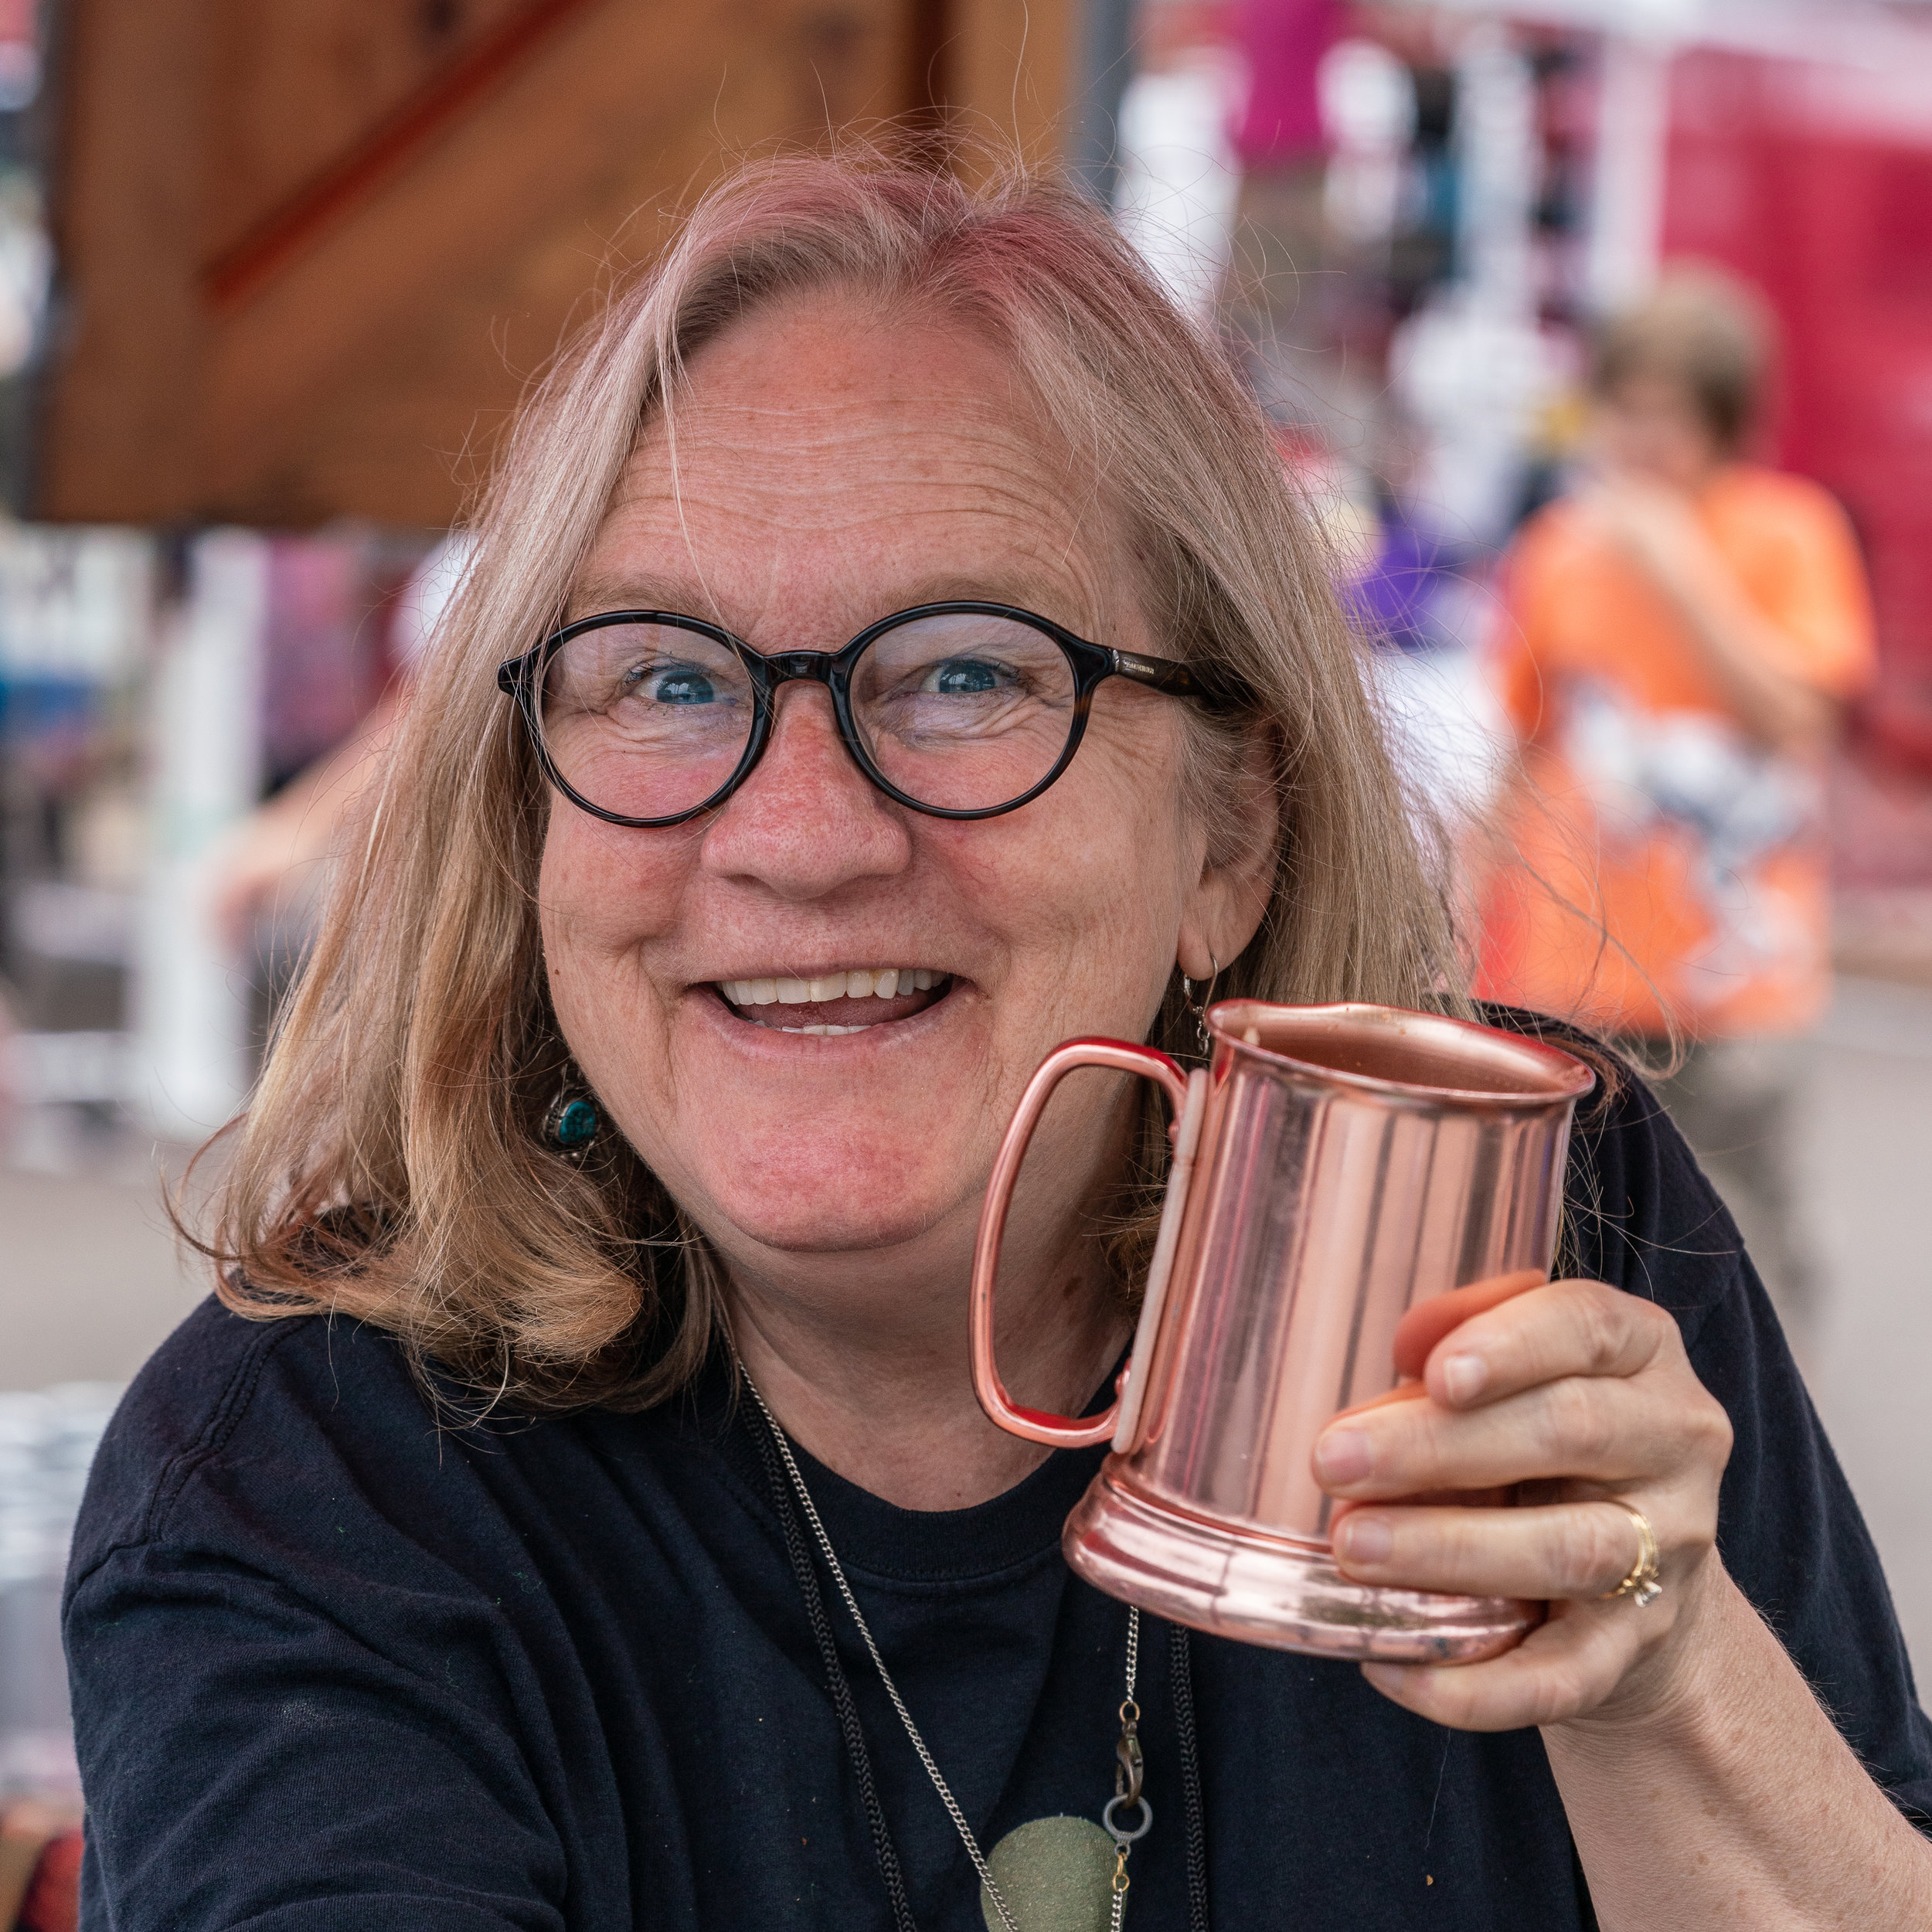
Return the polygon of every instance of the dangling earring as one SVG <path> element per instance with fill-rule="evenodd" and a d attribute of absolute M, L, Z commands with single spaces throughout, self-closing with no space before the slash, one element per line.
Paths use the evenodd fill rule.
<path fill-rule="evenodd" d="M 1185 1002 L 1196 1018 L 1199 1043 L 1199 1052 L 1204 1059 L 1212 1057 L 1212 1039 L 1207 1022 L 1206 1008 L 1212 1001 L 1219 971 L 1218 959 L 1210 949 L 1210 958 L 1213 971 L 1205 996 L 1197 1002 L 1193 995 L 1194 983 L 1182 972 L 1181 975 Z"/>
<path fill-rule="evenodd" d="M 540 1135 L 546 1148 L 570 1164 L 580 1168 L 594 1144 L 602 1125 L 600 1114 L 574 1067 L 566 1071 L 556 1096 L 544 1116 Z"/>

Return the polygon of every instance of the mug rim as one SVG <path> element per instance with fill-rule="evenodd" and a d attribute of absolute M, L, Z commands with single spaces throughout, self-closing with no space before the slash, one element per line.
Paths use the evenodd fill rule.
<path fill-rule="evenodd" d="M 1336 1085 L 1386 1101 L 1428 1105 L 1444 1104 L 1529 1110 L 1573 1103 L 1587 1094 L 1597 1082 L 1597 1072 L 1580 1057 L 1544 1041 L 1476 1021 L 1367 1002 L 1341 1002 L 1298 1005 L 1237 998 L 1216 1003 L 1205 1015 L 1209 1032 L 1217 1043 L 1322 1085 Z M 1455 1042 L 1479 1037 L 1547 1082 L 1540 1090 L 1444 1085 L 1349 1071 L 1246 1039 L 1243 1030 L 1257 1014 L 1312 1017 L 1360 1025 L 1364 1031 L 1383 1035 L 1419 1028 Z"/>

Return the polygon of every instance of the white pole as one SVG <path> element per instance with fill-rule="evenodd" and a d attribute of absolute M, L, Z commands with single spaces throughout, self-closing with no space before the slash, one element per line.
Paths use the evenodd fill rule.
<path fill-rule="evenodd" d="M 137 1062 L 131 1102 L 156 1134 L 176 1140 L 199 1140 L 229 1118 L 242 1104 L 250 1079 L 250 982 L 245 964 L 226 954 L 211 920 L 209 860 L 222 835 L 256 804 L 261 770 L 261 654 L 268 607 L 269 543 L 246 530 L 227 529 L 205 533 L 193 544 L 189 597 L 163 633 L 151 715 L 153 850 L 141 910 L 134 994 Z"/>
<path fill-rule="evenodd" d="M 1230 132 L 1230 119 L 1244 80 L 1240 59 L 1231 48 L 1203 44 L 1184 49 L 1164 70 L 1141 72 L 1125 88 L 1118 114 L 1119 173 L 1114 203 L 1116 222 L 1183 312 L 1199 325 L 1211 330 L 1216 301 L 1228 264 L 1241 183 L 1240 166 Z"/>
<path fill-rule="evenodd" d="M 1611 314 L 1641 298 L 1655 283 L 1660 261 L 1672 52 L 1667 41 L 1650 37 L 1610 34 L 1604 42 L 1587 275 L 1589 301 L 1597 315 Z"/>
<path fill-rule="evenodd" d="M 1540 160 L 1534 77 L 1527 59 L 1501 25 L 1489 20 L 1468 34 L 1457 61 L 1456 138 L 1461 168 L 1458 226 L 1461 277 L 1471 309 L 1487 318 L 1520 322 L 1534 314 L 1532 223 Z"/>

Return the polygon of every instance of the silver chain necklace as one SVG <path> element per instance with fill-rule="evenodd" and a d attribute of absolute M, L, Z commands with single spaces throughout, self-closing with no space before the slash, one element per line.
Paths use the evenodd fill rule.
<path fill-rule="evenodd" d="M 831 1574 L 906 1735 L 950 1817 L 1005 1931 L 1022 1932 L 973 1831 L 907 1708 L 881 1655 L 792 1452 L 790 1440 L 733 1349 L 734 1366 L 769 1427 L 791 1485 Z M 1142 1790 L 1142 1755 L 1137 1731 L 1140 1711 L 1134 1697 L 1138 1673 L 1140 1612 L 1129 1607 L 1124 1702 L 1119 1708 L 1123 1733 L 1117 1747 L 1116 1791 L 1102 1811 L 1102 1826 L 1114 1841 L 1116 1863 L 1111 1882 L 1110 1932 L 1121 1932 L 1129 1883 L 1127 1867 L 1131 1847 L 1151 1828 L 1153 1814 Z M 1116 1822 L 1117 1811 L 1138 1805 L 1141 1814 L 1139 1825 L 1129 1832 Z"/>

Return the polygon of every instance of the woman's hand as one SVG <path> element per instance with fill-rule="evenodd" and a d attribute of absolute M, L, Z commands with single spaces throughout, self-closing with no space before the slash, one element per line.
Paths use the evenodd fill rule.
<path fill-rule="evenodd" d="M 1719 1486 L 1733 1440 L 1727 1417 L 1692 1369 L 1675 1321 L 1655 1305 L 1595 1281 L 1569 1281 L 1534 1287 L 1464 1320 L 1430 1347 L 1417 1400 L 1392 1400 L 1337 1418 L 1316 1444 L 1315 1470 L 1325 1489 L 1348 1505 L 1335 1522 L 1335 1553 L 1345 1573 L 1366 1583 L 1548 1600 L 1549 1617 L 1519 1648 L 1495 1659 L 1458 1667 L 1365 1665 L 1369 1679 L 1397 1702 L 1441 1724 L 1481 1731 L 1563 1723 L 1585 1717 L 1621 1723 L 1665 1706 L 1706 1597 L 1724 1581 L 1713 1549 Z M 1634 1567 L 1639 1535 L 1628 1511 L 1607 1498 L 1624 1499 L 1647 1516 L 1656 1535 L 1662 1594 L 1641 1607 L 1631 1596 L 1606 1599 Z M 1519 1507 L 1468 1507 L 1416 1499 L 1516 1486 Z"/>

